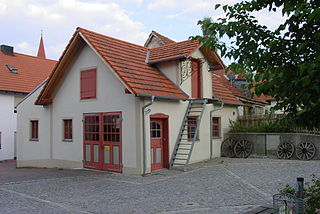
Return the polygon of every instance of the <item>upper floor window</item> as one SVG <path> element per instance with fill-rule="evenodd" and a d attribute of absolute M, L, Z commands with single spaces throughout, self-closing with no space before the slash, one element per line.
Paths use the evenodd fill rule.
<path fill-rule="evenodd" d="M 221 118 L 219 117 L 212 117 L 212 136 L 213 138 L 217 138 L 221 137 L 221 122 L 220 124 Z"/>
<path fill-rule="evenodd" d="M 90 70 L 85 70 L 81 71 L 80 91 L 80 94 L 81 100 L 86 99 L 92 99 L 96 98 L 96 69 L 88 69 Z"/>
<path fill-rule="evenodd" d="M 38 140 L 38 120 L 31 120 L 30 123 L 31 128 L 30 137 L 31 140 Z"/>
<path fill-rule="evenodd" d="M 1 144 L 2 136 L 1 135 L 2 133 L 0 131 L 0 150 L 1 148 Z"/>
<path fill-rule="evenodd" d="M 72 119 L 65 119 L 63 120 L 64 130 L 64 140 L 71 141 L 72 139 Z"/>

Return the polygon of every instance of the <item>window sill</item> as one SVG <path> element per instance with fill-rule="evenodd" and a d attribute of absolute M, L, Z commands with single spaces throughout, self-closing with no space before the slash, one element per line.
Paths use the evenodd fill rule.
<path fill-rule="evenodd" d="M 222 137 L 214 136 L 216 137 L 212 137 L 212 139 L 222 139 Z"/>
<path fill-rule="evenodd" d="M 29 139 L 29 141 L 36 142 L 40 141 L 38 140 L 40 139 Z"/>
<path fill-rule="evenodd" d="M 61 141 L 66 142 L 73 142 L 73 139 L 64 139 Z"/>

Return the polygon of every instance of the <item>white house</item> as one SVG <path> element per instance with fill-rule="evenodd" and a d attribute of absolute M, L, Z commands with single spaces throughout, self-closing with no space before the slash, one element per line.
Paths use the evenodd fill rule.
<path fill-rule="evenodd" d="M 119 40 L 78 27 L 48 80 L 36 88 L 30 95 L 17 105 L 18 119 L 18 130 L 17 134 L 18 150 L 17 163 L 18 167 L 30 166 L 39 167 L 86 168 L 134 174 L 145 174 L 160 168 L 181 166 L 187 167 L 188 163 L 201 161 L 220 156 L 220 147 L 224 134 L 229 128 L 229 120 L 236 120 L 238 115 L 237 107 L 243 103 L 226 88 L 222 89 L 214 86 L 216 80 L 209 68 L 223 69 L 225 66 L 217 54 L 201 46 L 197 41 L 161 42 L 161 35 L 154 36 L 155 32 L 151 33 L 144 47 Z M 148 47 L 152 42 L 152 48 Z"/>
<path fill-rule="evenodd" d="M 0 161 L 16 158 L 15 143 L 15 134 L 17 125 L 16 114 L 14 111 L 14 106 L 24 97 L 30 92 L 39 84 L 48 77 L 56 61 L 45 59 L 45 55 L 42 36 L 39 47 L 38 56 L 36 57 L 14 52 L 13 47 L 6 45 L 0 45 L 0 60 Z"/>

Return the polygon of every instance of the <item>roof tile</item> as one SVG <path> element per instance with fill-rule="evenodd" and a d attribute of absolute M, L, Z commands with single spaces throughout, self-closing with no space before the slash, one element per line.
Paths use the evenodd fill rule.
<path fill-rule="evenodd" d="M 14 56 L 10 56 L 5 54 L 0 51 L 0 90 L 7 91 L 26 93 L 30 92 L 38 85 L 49 76 L 55 65 L 56 61 L 41 58 L 27 55 L 18 53 L 14 53 Z M 7 69 L 6 65 L 11 65 L 17 69 L 17 73 L 12 73 Z"/>
<path fill-rule="evenodd" d="M 184 99 L 188 97 L 183 91 L 176 86 L 165 76 L 158 70 L 145 63 L 148 48 L 123 41 L 103 35 L 82 28 L 78 28 L 78 30 L 87 40 L 98 53 L 103 57 L 106 62 L 108 62 L 113 69 L 121 79 L 131 90 L 134 94 L 146 94 L 160 96 L 180 98 Z"/>

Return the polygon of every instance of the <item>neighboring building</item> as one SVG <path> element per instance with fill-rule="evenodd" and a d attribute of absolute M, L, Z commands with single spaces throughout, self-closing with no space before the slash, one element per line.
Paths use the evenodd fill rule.
<path fill-rule="evenodd" d="M 247 82 L 243 76 L 234 74 L 233 72 L 229 72 L 226 74 L 224 70 L 220 69 L 221 70 L 218 69 L 213 71 L 214 80 L 215 79 L 219 79 L 220 83 L 222 84 L 224 88 L 228 88 L 232 95 L 242 103 L 243 105 L 239 106 L 238 110 L 239 114 L 239 116 L 248 115 L 258 115 L 265 114 L 266 108 L 268 104 L 267 99 L 270 97 L 251 97 L 251 92 L 245 87 L 248 83 Z"/>
<path fill-rule="evenodd" d="M 14 113 L 14 106 L 38 85 L 48 77 L 54 66 L 56 61 L 45 59 L 45 55 L 42 37 L 39 47 L 38 56 L 36 57 L 14 52 L 14 48 L 6 45 L 1 45 L 0 58 L 0 161 L 3 160 L 12 159 L 16 157 L 15 144 L 15 135 L 17 123 L 16 118 L 16 113 Z"/>
<path fill-rule="evenodd" d="M 220 147 L 224 134 L 229 128 L 229 121 L 235 121 L 238 115 L 237 107 L 243 103 L 230 92 L 229 88 L 220 89 L 214 85 L 218 83 L 209 68 L 223 69 L 225 66 L 217 54 L 203 47 L 196 41 L 175 42 L 155 32 L 151 33 L 144 47 L 119 40 L 78 27 L 53 72 L 46 83 L 41 84 L 25 99 L 17 105 L 18 117 L 18 150 L 17 163 L 18 167 L 30 166 L 39 167 L 56 167 L 69 168 L 82 167 L 94 169 L 136 174 L 144 174 L 160 168 L 168 167 L 170 163 L 185 165 L 185 159 L 178 155 L 191 155 L 190 162 L 197 162 L 220 156 Z M 193 150 L 186 145 L 194 145 Z M 179 145 L 179 149 L 176 143 L 178 138 Z"/>

